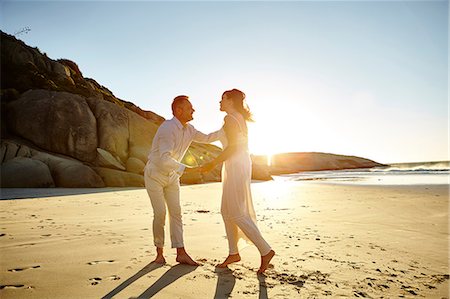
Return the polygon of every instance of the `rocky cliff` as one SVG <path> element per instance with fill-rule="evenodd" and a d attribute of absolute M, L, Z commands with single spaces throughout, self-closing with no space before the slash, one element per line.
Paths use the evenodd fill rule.
<path fill-rule="evenodd" d="M 143 171 L 155 132 L 164 119 L 151 111 L 145 111 L 131 103 L 117 98 L 112 92 L 92 79 L 84 78 L 76 63 L 66 59 L 53 60 L 14 37 L 1 32 L 1 183 L 1 187 L 92 187 L 115 186 L 144 186 Z M 221 149 L 212 145 L 193 144 L 184 159 L 187 164 L 211 159 L 220 153 Z M 203 178 L 182 176 L 182 183 L 196 183 L 202 181 L 219 181 L 221 172 L 217 169 Z"/>

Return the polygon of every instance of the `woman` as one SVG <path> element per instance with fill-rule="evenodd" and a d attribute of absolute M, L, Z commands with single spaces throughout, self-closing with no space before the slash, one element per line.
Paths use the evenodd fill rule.
<path fill-rule="evenodd" d="M 241 236 L 241 232 L 256 245 L 261 255 L 261 263 L 258 273 L 263 273 L 267 268 L 275 253 L 264 239 L 261 234 L 256 224 L 256 217 L 252 201 L 251 190 L 250 186 L 252 169 L 251 160 L 248 149 L 248 145 L 247 126 L 246 121 L 252 121 L 250 111 L 244 104 L 245 94 L 239 90 L 233 89 L 224 92 L 220 104 L 220 110 L 226 112 L 224 127 L 223 126 L 226 136 L 226 140 L 222 140 L 224 148 L 223 152 L 216 158 L 202 167 L 202 171 L 209 171 L 214 168 L 217 164 L 224 162 L 222 171 L 223 191 L 222 196 L 221 213 L 224 221 L 229 247 L 229 256 L 220 264 L 216 267 L 225 268 L 229 264 L 237 262 L 241 260 L 238 249 L 238 241 Z"/>

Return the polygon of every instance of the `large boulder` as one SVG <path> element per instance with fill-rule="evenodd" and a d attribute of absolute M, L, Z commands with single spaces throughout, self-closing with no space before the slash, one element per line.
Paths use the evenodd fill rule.
<path fill-rule="evenodd" d="M 1 145 L 1 161 L 5 162 L 10 160 L 16 157 L 19 150 L 20 150 L 20 146 L 18 144 L 11 142 L 2 142 Z"/>
<path fill-rule="evenodd" d="M 45 163 L 49 167 L 56 186 L 58 187 L 71 188 L 90 188 L 105 187 L 105 184 L 102 179 L 93 169 L 77 160 L 62 157 L 38 151 L 32 149 L 32 155 L 33 159 L 39 160 Z"/>
<path fill-rule="evenodd" d="M 2 140 L 0 148 L 1 148 L 2 168 L 5 163 L 7 167 L 5 171 L 10 169 L 7 163 L 12 160 L 19 161 L 27 161 L 29 162 L 20 162 L 30 167 L 34 165 L 38 168 L 42 166 L 41 163 L 45 164 L 50 173 L 53 186 L 71 188 L 81 187 L 85 188 L 104 187 L 105 185 L 100 176 L 98 176 L 96 172 L 88 166 L 77 160 L 69 157 L 44 152 L 33 147 L 33 148 L 19 142 L 12 140 Z M 15 175 L 8 175 L 11 179 L 20 180 L 22 177 Z M 27 160 L 20 160 L 24 158 L 30 158 L 33 160 L 33 164 Z M 21 185 L 18 181 L 15 185 Z M 47 178 L 44 174 L 42 178 Z M 34 173 L 31 169 L 29 172 Z M 45 184 L 41 184 L 40 185 L 45 186 Z"/>
<path fill-rule="evenodd" d="M 96 120 L 85 99 L 81 96 L 64 92 L 55 92 L 44 90 L 30 90 L 22 95 L 19 99 L 8 104 L 8 117 L 7 121 L 9 129 L 16 134 L 32 142 L 38 146 L 46 150 L 70 156 L 82 161 L 92 161 L 96 158 L 97 138 L 97 131 Z"/>
<path fill-rule="evenodd" d="M 97 159 L 97 165 L 101 167 L 111 168 L 113 169 L 124 170 L 126 169 L 124 165 L 118 160 L 109 152 L 100 148 L 97 148 L 97 154 L 98 152 Z"/>
<path fill-rule="evenodd" d="M 129 131 L 129 157 L 133 157 L 138 159 L 145 163 L 147 162 L 149 152 L 151 148 L 153 138 L 159 126 L 158 125 L 147 120 L 141 116 L 129 110 L 125 110 L 128 116 L 129 124 L 128 123 Z"/>
<path fill-rule="evenodd" d="M 107 151 L 123 164 L 127 161 L 129 148 L 129 141 L 130 137 L 128 123 L 128 115 L 125 109 L 110 102 L 93 98 L 89 98 L 87 101 L 97 121 L 98 143 L 98 147 L 106 151 Z"/>
<path fill-rule="evenodd" d="M 56 174 L 55 172 L 53 176 L 57 187 L 72 188 L 94 188 L 105 187 L 105 184 L 100 176 L 91 168 L 85 165 L 74 163 L 65 162 L 51 168 L 56 169 Z"/>
<path fill-rule="evenodd" d="M 139 159 L 132 157 L 131 157 L 127 160 L 126 167 L 126 171 L 129 172 L 143 175 L 144 171 L 145 164 Z"/>
<path fill-rule="evenodd" d="M 108 187 L 145 187 L 144 180 L 144 176 L 140 175 L 123 171 L 106 168 L 100 167 L 95 167 L 93 168 L 102 179 Z"/>
<path fill-rule="evenodd" d="M 49 169 L 46 164 L 38 160 L 22 157 L 15 157 L 0 165 L 1 181 L 1 188 L 29 188 L 52 187 L 56 187 Z"/>

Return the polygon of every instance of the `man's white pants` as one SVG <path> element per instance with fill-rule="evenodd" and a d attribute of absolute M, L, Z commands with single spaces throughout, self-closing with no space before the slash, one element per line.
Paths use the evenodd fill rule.
<path fill-rule="evenodd" d="M 170 233 L 172 248 L 179 248 L 184 247 L 181 209 L 179 197 L 180 185 L 178 175 L 177 177 L 162 174 L 156 169 L 146 167 L 144 174 L 145 185 L 152 204 L 154 216 L 153 221 L 153 229 L 154 245 L 160 248 L 164 248 L 164 231 L 166 212 L 166 204 L 169 214 Z"/>

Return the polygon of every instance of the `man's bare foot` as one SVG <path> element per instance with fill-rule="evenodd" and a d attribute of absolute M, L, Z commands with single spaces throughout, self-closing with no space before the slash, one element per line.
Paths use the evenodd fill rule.
<path fill-rule="evenodd" d="M 224 262 L 216 266 L 216 267 L 220 268 L 224 268 L 228 266 L 227 265 L 232 263 L 239 262 L 241 259 L 239 254 L 232 254 L 234 255 L 229 255 L 225 260 Z"/>
<path fill-rule="evenodd" d="M 160 264 L 164 264 L 166 263 L 165 259 L 162 255 L 160 256 L 158 255 L 153 262 L 156 263 Z"/>
<path fill-rule="evenodd" d="M 166 263 L 165 259 L 163 255 L 163 248 L 161 247 L 156 247 L 156 251 L 157 255 L 154 261 L 152 262 L 160 264 L 164 264 Z"/>
<path fill-rule="evenodd" d="M 199 266 L 199 264 L 192 259 L 187 253 L 185 253 L 177 255 L 176 261 L 180 263 L 181 264 L 185 264 L 193 266 Z"/>
<path fill-rule="evenodd" d="M 264 273 L 266 269 L 267 269 L 272 258 L 274 257 L 275 253 L 272 249 L 269 253 L 264 256 L 261 257 L 261 265 L 257 273 L 260 274 Z"/>

